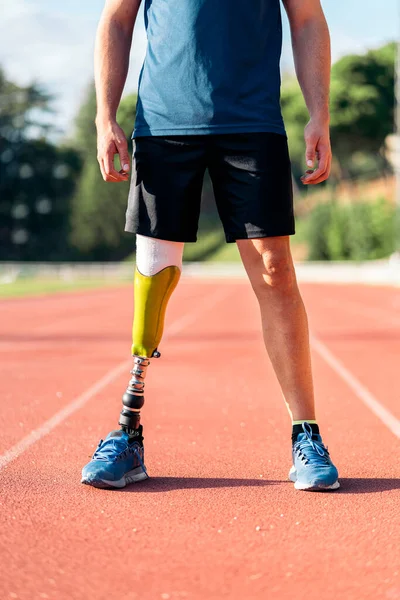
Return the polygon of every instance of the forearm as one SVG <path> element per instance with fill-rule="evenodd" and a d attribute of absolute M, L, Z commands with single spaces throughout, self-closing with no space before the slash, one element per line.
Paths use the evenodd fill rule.
<path fill-rule="evenodd" d="M 105 7 L 98 27 L 95 46 L 95 76 L 97 107 L 96 123 L 97 129 L 97 157 L 103 178 L 107 182 L 127 181 L 130 161 L 125 133 L 116 121 L 116 115 L 128 72 L 130 51 L 134 26 L 141 0 L 106 0 Z M 117 153 L 119 157 L 120 169 L 116 168 L 114 160 Z"/>
<path fill-rule="evenodd" d="M 331 62 L 330 37 L 328 27 L 322 10 L 317 14 L 312 16 L 299 25 L 293 24 L 291 29 L 293 52 L 297 77 L 311 118 L 323 121 L 329 121 L 329 95 Z"/>
<path fill-rule="evenodd" d="M 128 26 L 121 24 L 115 16 L 104 11 L 98 27 L 95 46 L 95 79 L 97 103 L 97 114 L 96 121 L 115 120 L 117 111 L 121 98 L 129 67 L 129 56 L 131 47 L 134 22 Z"/>

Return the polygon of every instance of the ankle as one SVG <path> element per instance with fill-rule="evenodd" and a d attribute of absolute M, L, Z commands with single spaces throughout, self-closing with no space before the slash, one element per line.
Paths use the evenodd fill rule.
<path fill-rule="evenodd" d="M 122 427 L 121 425 L 121 430 L 129 436 L 129 441 L 130 443 L 135 442 L 137 442 L 141 444 L 143 443 L 143 426 L 139 424 L 138 428 L 134 429 L 128 427 L 123 425 Z"/>
<path fill-rule="evenodd" d="M 311 429 L 313 436 L 321 434 L 320 433 L 319 427 L 316 420 L 298 420 L 297 421 L 293 421 L 292 426 L 292 445 L 296 442 L 299 434 L 304 433 L 304 429 L 303 427 L 304 423 L 307 423 Z"/>

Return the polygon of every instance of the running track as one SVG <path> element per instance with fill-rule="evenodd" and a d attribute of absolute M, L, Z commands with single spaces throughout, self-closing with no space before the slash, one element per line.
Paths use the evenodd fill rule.
<path fill-rule="evenodd" d="M 357 286 L 302 285 L 313 335 L 313 358 L 320 424 L 341 476 L 342 490 L 329 494 L 296 492 L 286 478 L 290 465 L 290 426 L 275 379 L 263 350 L 256 302 L 244 281 L 183 281 L 171 301 L 161 358 L 149 368 L 144 416 L 147 465 L 152 479 L 122 491 L 97 490 L 80 484 L 80 471 L 99 440 L 115 425 L 130 363 L 131 292 L 129 287 L 1 302 L 0 311 L 1 342 L 0 531 L 0 599 L 109 600 L 291 599 L 400 600 L 400 290 Z"/>

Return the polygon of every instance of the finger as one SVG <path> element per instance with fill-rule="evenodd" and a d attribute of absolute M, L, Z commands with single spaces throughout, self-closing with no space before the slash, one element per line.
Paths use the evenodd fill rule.
<path fill-rule="evenodd" d="M 122 181 L 126 181 L 125 182 L 129 180 L 129 175 L 122 170 L 122 168 L 119 172 L 119 173 L 122 177 Z"/>
<path fill-rule="evenodd" d="M 325 178 L 328 179 L 331 173 L 332 161 L 332 156 L 329 157 L 328 166 L 325 174 Z"/>
<path fill-rule="evenodd" d="M 130 161 L 126 139 L 117 139 L 116 142 L 119 158 L 121 169 L 124 173 L 129 173 L 130 167 Z"/>
<path fill-rule="evenodd" d="M 324 173 L 324 175 L 317 179 L 309 182 L 302 182 L 306 185 L 316 185 L 320 183 L 321 183 L 327 179 L 327 177 Z"/>
<path fill-rule="evenodd" d="M 329 160 L 325 170 L 317 177 L 312 179 L 308 179 L 305 177 L 301 178 L 303 184 L 306 185 L 315 185 L 327 180 L 330 174 L 331 165 L 331 161 Z M 316 171 L 312 174 L 316 173 Z"/>
<path fill-rule="evenodd" d="M 316 138 L 312 136 L 313 137 L 307 137 L 306 140 L 306 152 L 305 154 L 307 168 L 308 167 L 312 168 L 315 164 L 316 152 L 317 139 Z"/>
<path fill-rule="evenodd" d="M 106 181 L 125 181 L 125 177 L 124 177 L 115 169 L 114 162 L 114 155 L 112 151 L 109 151 L 104 158 L 104 167 L 105 173 L 107 177 Z"/>
<path fill-rule="evenodd" d="M 117 181 L 113 175 L 111 175 L 107 174 L 104 164 L 104 162 L 103 160 L 99 160 L 100 168 L 102 175 L 103 178 L 105 182 L 115 182 Z"/>
<path fill-rule="evenodd" d="M 319 168 L 315 170 L 312 174 L 301 177 L 301 180 L 303 184 L 313 184 L 320 181 L 325 176 L 327 169 L 327 165 L 323 168 Z"/>
<path fill-rule="evenodd" d="M 98 156 L 98 160 L 99 166 L 103 180 L 106 181 L 106 174 L 104 168 L 103 160 L 99 157 Z"/>
<path fill-rule="evenodd" d="M 312 173 L 312 175 L 303 176 L 301 179 L 302 183 L 306 185 L 314 184 L 319 183 L 325 179 L 327 178 L 327 168 L 323 168 L 325 169 L 318 169 Z"/>
<path fill-rule="evenodd" d="M 326 173 L 327 167 L 329 165 L 325 164 L 320 166 L 314 171 L 310 174 L 304 175 L 306 176 L 301 177 L 302 182 L 305 183 L 313 183 L 318 180 Z"/>
<path fill-rule="evenodd" d="M 325 181 L 329 178 L 331 167 L 331 161 L 329 161 L 328 164 L 326 171 L 317 179 L 309 182 L 306 182 L 307 185 L 316 185 Z"/>
<path fill-rule="evenodd" d="M 108 154 L 111 158 L 111 169 L 105 165 L 107 155 L 103 158 L 100 152 L 97 157 L 102 176 L 105 181 L 112 182 L 123 181 L 127 181 L 127 178 L 123 172 L 121 172 L 118 174 L 114 167 L 114 155 L 111 149 Z M 115 174 L 113 174 L 111 170 L 115 170 Z M 114 175 L 117 173 L 117 177 Z"/>
<path fill-rule="evenodd" d="M 330 153 L 327 149 L 321 149 L 318 164 L 318 168 L 313 171 L 313 172 L 302 177 L 303 183 L 307 182 L 308 183 L 314 182 L 320 178 L 327 170 L 329 165 Z"/>

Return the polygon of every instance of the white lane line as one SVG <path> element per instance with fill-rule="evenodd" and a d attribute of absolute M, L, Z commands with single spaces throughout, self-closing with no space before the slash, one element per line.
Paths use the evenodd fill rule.
<path fill-rule="evenodd" d="M 350 301 L 349 300 L 343 301 L 339 304 L 332 300 L 328 299 L 324 301 L 325 306 L 329 308 L 333 308 L 337 309 L 339 307 L 344 310 L 353 314 L 362 315 L 369 318 L 379 320 L 381 325 L 393 329 L 393 325 L 400 326 L 400 313 L 396 310 L 394 315 L 390 314 L 389 310 L 377 307 L 366 306 L 360 302 Z M 380 322 L 382 318 L 386 321 L 384 323 Z"/>
<path fill-rule="evenodd" d="M 116 366 L 81 395 L 75 399 L 49 419 L 0 456 L 0 470 L 17 458 L 38 441 L 47 435 L 55 428 L 71 415 L 82 407 L 109 384 L 132 367 L 132 359 L 129 359 Z M 200 315 L 214 307 L 220 301 L 230 294 L 229 290 L 224 289 L 216 292 L 203 302 L 197 311 L 192 312 L 183 316 L 171 324 L 165 337 L 167 339 L 178 333 L 196 321 Z"/>
<path fill-rule="evenodd" d="M 313 336 L 311 336 L 311 346 L 326 362 L 347 384 L 361 401 L 379 418 L 386 427 L 391 430 L 394 435 L 400 438 L 400 420 L 395 417 L 389 410 L 385 408 L 371 392 L 344 366 L 342 362 L 338 360 L 324 344 Z"/>
<path fill-rule="evenodd" d="M 131 367 L 132 360 L 127 360 L 120 364 L 109 372 L 81 395 L 55 414 L 55 415 L 43 423 L 41 426 L 34 430 L 2 455 L 0 457 L 0 470 L 17 458 L 31 446 L 49 433 L 62 422 L 84 405 L 92 398 L 116 378 Z"/>

